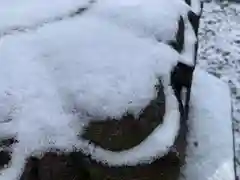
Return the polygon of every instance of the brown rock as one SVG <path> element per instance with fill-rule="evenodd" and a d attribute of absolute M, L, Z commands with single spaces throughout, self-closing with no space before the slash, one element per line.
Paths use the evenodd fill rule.
<path fill-rule="evenodd" d="M 85 165 L 83 162 L 83 156 L 79 153 L 71 153 L 67 155 L 59 154 L 52 152 L 48 152 L 40 159 L 38 159 L 34 157 L 29 158 L 25 167 L 25 169 L 21 177 L 21 180 L 88 180 L 90 179 L 90 175 L 86 169 Z"/>

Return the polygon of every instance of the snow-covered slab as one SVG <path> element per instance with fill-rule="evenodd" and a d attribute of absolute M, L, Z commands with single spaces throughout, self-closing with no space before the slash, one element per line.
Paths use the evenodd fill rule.
<path fill-rule="evenodd" d="M 187 180 L 234 180 L 235 178 L 233 160 L 233 146 L 232 123 L 231 100 L 229 88 L 227 85 L 220 80 L 204 71 L 197 68 L 194 73 L 190 105 L 191 105 L 189 119 L 189 128 L 190 132 L 188 140 L 188 144 L 186 164 L 184 171 Z"/>
<path fill-rule="evenodd" d="M 156 95 L 154 86 L 158 82 L 157 77 L 168 75 L 172 68 L 177 62 L 179 54 L 163 43 L 157 43 L 149 39 L 138 38 L 131 33 L 120 28 L 109 22 L 100 20 L 94 16 L 85 16 L 48 25 L 35 32 L 26 34 L 3 37 L 0 50 L 1 66 L 2 80 L 3 84 L 0 89 L 9 88 L 13 91 L 17 91 L 18 88 L 23 89 L 22 93 L 26 93 L 28 89 L 23 87 L 35 88 L 32 86 L 26 86 L 26 83 L 35 83 L 32 81 L 25 81 L 19 77 L 20 72 L 28 72 L 20 67 L 21 64 L 28 64 L 34 68 L 40 67 L 46 71 L 53 82 L 52 86 L 54 86 L 58 89 L 61 96 L 66 103 L 71 99 L 76 106 L 81 105 L 82 111 L 86 111 L 90 115 L 94 114 L 103 118 L 108 116 L 113 117 L 121 116 L 127 110 L 138 112 L 150 102 Z M 28 70 L 29 72 L 38 75 L 32 70 Z"/>
<path fill-rule="evenodd" d="M 98 118 L 105 119 L 109 117 L 121 117 L 127 110 L 137 115 L 156 95 L 155 85 L 159 82 L 158 78 L 162 77 L 164 86 L 169 88 L 169 73 L 179 58 L 179 54 L 164 43 L 158 43 L 150 38 L 140 38 L 131 32 L 108 21 L 99 18 L 91 14 L 85 15 L 49 24 L 28 33 L 20 33 L 4 36 L 0 40 L 0 107 L 4 107 L 0 112 L 0 119 L 5 122 L 0 122 L 0 137 L 15 136 L 19 142 L 13 146 L 12 161 L 9 168 L 0 171 L 0 180 L 16 180 L 20 174 L 27 156 L 37 151 L 41 151 L 51 147 L 66 150 L 72 150 L 73 146 L 82 145 L 77 139 L 77 135 L 81 130 L 82 124 L 89 120 Z M 155 142 L 162 142 L 163 146 L 152 150 L 149 154 L 141 154 L 131 160 L 136 164 L 138 160 L 148 160 L 165 153 L 174 140 L 179 126 L 176 108 L 176 99 L 168 107 L 172 107 L 168 119 L 174 116 L 175 121 L 166 121 L 166 125 L 156 131 L 153 135 Z M 160 129 L 168 132 L 172 122 L 175 128 L 171 132 L 167 140 L 156 137 Z M 145 153 L 145 147 L 141 146 L 138 150 Z M 169 90 L 168 95 L 174 98 L 173 93 Z M 143 143 L 148 145 L 149 141 Z"/>
<path fill-rule="evenodd" d="M 4 0 L 0 0 L 0 34 L 7 30 L 21 28 L 25 26 L 28 26 L 35 25 L 40 22 L 46 22 L 50 19 L 57 17 L 66 15 L 72 12 L 77 10 L 82 7 L 86 7 L 90 1 L 91 0 L 50 0 L 52 1 L 44 0 L 7 0 L 9 1 Z"/>

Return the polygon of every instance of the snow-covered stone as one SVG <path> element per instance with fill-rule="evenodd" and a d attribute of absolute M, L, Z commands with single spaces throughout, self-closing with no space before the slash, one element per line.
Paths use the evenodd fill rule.
<path fill-rule="evenodd" d="M 198 180 L 234 180 L 235 176 L 233 160 L 234 160 L 232 125 L 232 118 L 231 99 L 229 87 L 225 83 L 213 76 L 198 68 L 194 72 L 190 104 L 189 127 L 188 146 L 187 150 L 186 165 L 184 171 L 187 180 L 197 179 Z"/>

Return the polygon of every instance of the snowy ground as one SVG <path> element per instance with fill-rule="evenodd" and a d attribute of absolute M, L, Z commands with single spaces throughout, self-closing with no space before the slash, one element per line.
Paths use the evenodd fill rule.
<path fill-rule="evenodd" d="M 219 5 L 215 3 L 205 3 L 204 10 L 202 17 L 200 28 L 199 36 L 200 40 L 199 45 L 199 54 L 198 58 L 199 66 L 205 68 L 209 72 L 213 74 L 229 84 L 231 88 L 232 96 L 234 124 L 236 144 L 236 155 L 238 160 L 237 163 L 238 175 L 240 172 L 240 107 L 240 20 L 239 16 L 240 12 L 240 5 L 235 4 L 223 5 Z"/>

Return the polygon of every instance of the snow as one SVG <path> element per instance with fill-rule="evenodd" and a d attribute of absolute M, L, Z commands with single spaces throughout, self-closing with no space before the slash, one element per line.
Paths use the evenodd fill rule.
<path fill-rule="evenodd" d="M 196 65 L 195 64 L 195 44 L 197 40 L 197 39 L 192 26 L 189 20 L 185 20 L 185 25 L 184 38 L 184 45 L 183 52 L 181 54 L 181 59 L 179 61 L 184 63 L 185 64 L 192 66 Z"/>
<path fill-rule="evenodd" d="M 239 58 L 240 50 L 239 46 L 240 28 L 240 21 L 239 17 L 240 9 L 240 4 L 221 3 L 217 4 L 214 2 L 209 3 L 205 3 L 202 17 L 201 22 L 199 34 L 199 50 L 198 63 L 200 67 L 206 69 L 209 73 L 213 74 L 218 77 L 223 81 L 229 84 L 231 91 L 232 100 L 233 108 L 233 119 L 235 134 L 236 160 L 238 175 L 240 175 L 240 165 L 239 161 L 240 157 L 240 135 L 239 131 L 240 127 L 239 125 L 240 119 L 240 90 L 240 70 L 239 72 L 240 67 Z"/>
<path fill-rule="evenodd" d="M 7 0 L 9 1 L 4 0 L 0 0 L 0 35 L 11 29 L 19 29 L 29 26 L 35 25 L 39 23 L 46 22 L 57 17 L 66 15 L 73 11 L 75 11 L 82 7 L 86 7 L 89 4 L 90 0 L 52 0 L 51 3 L 47 0 Z"/>
<path fill-rule="evenodd" d="M 186 16 L 186 12 L 190 9 L 182 0 L 163 1 L 153 0 L 146 1 L 142 0 L 122 1 L 99 0 L 80 16 L 70 17 L 71 13 L 82 7 L 86 7 L 90 1 L 53 1 L 49 3 L 43 0 L 27 1 L 9 1 L 0 0 L 0 107 L 0 137 L 10 137 L 15 136 L 19 142 L 13 146 L 12 161 L 9 166 L 1 171 L 0 180 L 17 180 L 24 167 L 25 161 L 28 156 L 37 154 L 53 148 L 58 148 L 64 151 L 70 151 L 77 148 L 90 155 L 95 159 L 111 166 L 127 165 L 134 165 L 140 163 L 149 163 L 156 158 L 164 155 L 173 143 L 179 128 L 179 117 L 176 100 L 169 85 L 169 73 L 178 60 L 185 59 L 186 63 L 192 60 L 193 44 L 196 40 L 193 31 L 188 22 L 185 22 L 187 29 L 192 35 L 185 38 L 187 45 L 182 56 L 165 44 L 156 40 L 166 41 L 172 40 L 175 36 L 179 15 Z M 196 179 L 195 175 L 202 175 L 203 170 L 207 172 L 206 176 L 213 180 L 220 177 L 231 180 L 232 176 L 232 155 L 230 138 L 230 120 L 226 121 L 230 114 L 229 106 L 228 91 L 225 85 L 200 71 L 196 69 L 193 91 L 193 97 L 191 101 L 193 108 L 193 121 L 191 125 L 195 131 L 191 131 L 190 142 L 196 138 L 199 140 L 199 148 L 189 149 L 189 159 L 191 173 L 187 174 L 189 180 Z M 118 153 L 104 150 L 82 139 L 77 139 L 77 134 L 81 133 L 84 126 L 93 119 L 104 119 L 108 117 L 119 117 L 128 111 L 137 116 L 142 109 L 156 96 L 155 87 L 160 76 L 163 82 L 166 95 L 167 113 L 164 117 L 164 123 L 160 126 L 144 141 L 132 149 Z M 223 99 L 218 99 L 213 96 L 209 96 L 208 101 L 196 95 L 210 93 L 218 95 Z M 16 33 L 17 29 L 27 29 L 34 26 L 29 31 Z M 219 127 L 224 137 L 218 138 L 219 134 L 211 132 L 217 132 Z M 205 163 L 211 154 L 214 159 L 209 163 Z M 215 103 L 222 104 L 224 97 L 226 102 L 221 107 L 217 107 Z M 193 9 L 196 13 L 199 5 L 193 4 Z M 207 83 L 216 83 L 216 87 L 210 87 Z M 216 123 L 216 119 L 221 120 L 221 123 Z M 215 151 L 207 149 L 211 146 Z M 14 33 L 7 33 L 13 29 Z M 203 156 L 203 151 L 207 156 Z"/>
<path fill-rule="evenodd" d="M 223 82 L 217 78 L 198 68 L 195 69 L 193 80 L 190 103 L 189 125 L 190 133 L 189 131 L 186 165 L 184 173 L 187 180 L 195 179 L 196 180 L 235 180 L 233 161 L 233 157 L 232 122 L 231 103 L 229 87 Z M 193 145 L 197 143 L 197 146 Z"/>
<path fill-rule="evenodd" d="M 181 53 L 181 58 L 179 61 L 190 66 L 195 66 L 195 43 L 197 42 L 197 38 L 192 26 L 188 18 L 188 16 L 183 16 L 184 18 L 184 45 L 183 50 Z M 191 0 L 191 6 L 190 10 L 199 15 L 201 11 L 201 7 L 200 0 Z"/>
<path fill-rule="evenodd" d="M 164 155 L 172 144 L 176 136 L 179 127 L 177 107 L 177 103 L 169 86 L 169 75 L 172 68 L 177 62 L 181 55 L 164 43 L 160 43 L 150 37 L 139 37 L 136 33 L 109 20 L 98 16 L 94 11 L 82 15 L 48 23 L 41 27 L 25 32 L 14 33 L 2 36 L 0 40 L 0 104 L 1 110 L 0 117 L 1 121 L 0 132 L 0 137 L 16 137 L 18 141 L 13 147 L 12 161 L 8 167 L 1 171 L 0 180 L 16 180 L 22 172 L 26 158 L 30 155 L 43 152 L 51 148 L 56 148 L 66 151 L 71 151 L 75 147 L 82 149 L 85 153 L 89 153 L 98 160 L 113 164 L 136 164 L 143 161 L 151 161 L 158 156 Z M 76 136 L 82 132 L 83 126 L 93 119 L 105 119 L 109 117 L 118 118 L 128 111 L 137 116 L 142 109 L 156 96 L 155 86 L 158 82 L 160 77 L 170 99 L 167 103 L 169 110 L 165 117 L 164 124 L 156 130 L 148 139 L 131 151 L 121 153 L 115 157 L 114 153 L 104 151 L 99 148 L 93 148 L 91 144 L 86 146 L 86 141 L 79 141 Z M 23 20 L 21 26 L 30 25 L 34 22 L 38 23 L 39 17 L 33 17 L 32 22 Z M 158 142 L 158 147 L 151 149 L 148 154 L 144 153 L 147 147 Z M 7 29 L 13 26 L 1 24 L 3 28 Z M 138 154 L 128 159 L 136 149 Z M 158 135 L 169 131 L 167 135 L 160 137 Z M 120 154 L 125 158 L 118 162 Z M 109 157 L 116 158 L 109 161 Z M 26 22 L 31 24 L 23 24 Z"/>
<path fill-rule="evenodd" d="M 140 36 L 152 36 L 157 39 L 162 41 L 166 41 L 173 40 L 177 31 L 178 22 L 180 15 L 185 16 L 190 8 L 184 1 L 180 0 L 173 0 L 169 1 L 161 0 L 147 0 L 149 1 L 141 0 L 124 0 L 118 1 L 106 0 L 102 0 L 95 4 L 90 11 L 96 13 L 97 16 L 107 19 L 114 23 L 118 24 L 120 26 L 128 29 L 133 31 Z"/>
<path fill-rule="evenodd" d="M 194 13 L 198 15 L 201 13 L 201 3 L 199 3 L 203 0 L 191 0 L 191 7 L 193 8 L 191 8 Z"/>

